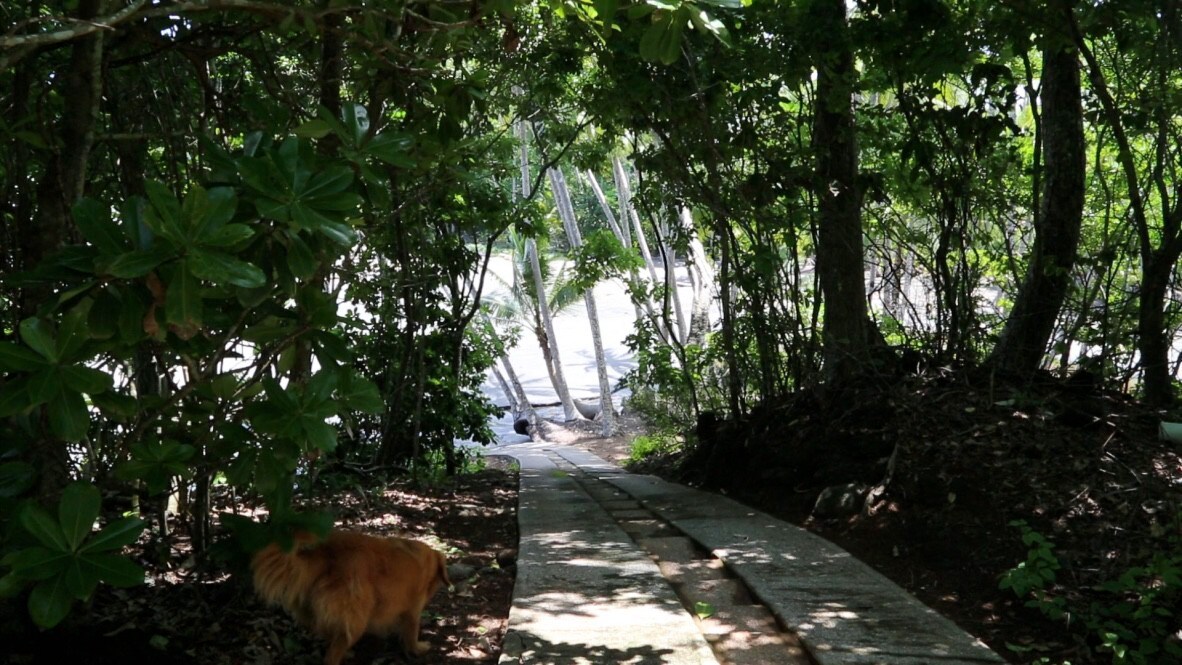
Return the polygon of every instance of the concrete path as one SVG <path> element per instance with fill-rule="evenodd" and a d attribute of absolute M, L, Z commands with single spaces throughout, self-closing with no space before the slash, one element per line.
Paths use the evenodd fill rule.
<path fill-rule="evenodd" d="M 586 451 L 556 444 L 532 443 L 497 447 L 497 452 L 517 457 L 522 467 L 519 507 L 520 545 L 517 580 L 501 664 L 611 663 L 699 663 L 795 665 L 814 662 L 820 665 L 963 665 L 1006 662 L 973 637 L 840 548 L 804 530 L 728 499 L 647 476 L 630 474 Z"/>

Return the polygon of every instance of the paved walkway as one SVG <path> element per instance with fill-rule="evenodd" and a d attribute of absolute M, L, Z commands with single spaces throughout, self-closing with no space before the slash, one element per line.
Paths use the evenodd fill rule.
<path fill-rule="evenodd" d="M 510 665 L 543 664 L 612 664 L 837 665 L 964 665 L 1005 662 L 977 640 L 838 547 L 806 531 L 731 500 L 647 476 L 630 474 L 579 448 L 546 443 L 500 445 L 494 452 L 514 456 L 521 464 L 519 511 L 520 543 L 517 577 L 501 663 Z"/>

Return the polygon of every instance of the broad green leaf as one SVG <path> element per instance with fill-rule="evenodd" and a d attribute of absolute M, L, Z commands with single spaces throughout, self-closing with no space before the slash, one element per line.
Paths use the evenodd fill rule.
<path fill-rule="evenodd" d="M 313 376 L 306 386 L 304 392 L 304 403 L 311 404 L 328 400 L 336 387 L 338 379 L 337 372 L 328 370 L 322 370 Z"/>
<path fill-rule="evenodd" d="M 194 248 L 188 253 L 188 265 L 193 274 L 216 284 L 230 284 L 246 288 L 256 288 L 266 284 L 266 277 L 262 270 L 252 264 L 240 260 L 228 254 L 214 250 L 204 250 Z"/>
<path fill-rule="evenodd" d="M 69 612 L 73 599 L 63 576 L 57 576 L 39 583 L 31 592 L 28 602 L 28 610 L 35 623 L 42 628 L 51 628 L 57 625 Z"/>
<path fill-rule="evenodd" d="M 69 543 L 58 522 L 52 515 L 39 506 L 30 503 L 25 505 L 19 515 L 19 522 L 24 529 L 47 548 L 55 551 L 66 552 L 70 551 Z"/>
<path fill-rule="evenodd" d="M 9 381 L 0 387 L 0 418 L 5 418 L 27 410 L 35 405 L 32 401 L 28 388 L 29 382 L 27 378 L 23 377 L 15 380 Z"/>
<path fill-rule="evenodd" d="M 54 550 L 36 546 L 16 551 L 4 559 L 11 567 L 14 573 L 27 580 L 37 581 L 46 579 L 60 574 L 67 569 L 73 557 L 71 552 Z"/>
<path fill-rule="evenodd" d="M 328 123 L 321 119 L 313 119 L 302 124 L 293 130 L 296 135 L 305 138 L 322 138 L 330 133 L 332 129 Z"/>
<path fill-rule="evenodd" d="M 79 360 L 78 354 L 90 339 L 88 323 L 88 314 L 92 301 L 87 300 L 72 309 L 63 317 L 59 326 L 56 338 L 56 355 L 60 362 L 73 362 Z"/>
<path fill-rule="evenodd" d="M 165 314 L 167 322 L 177 326 L 176 334 L 183 339 L 188 339 L 197 333 L 202 324 L 202 302 L 200 294 L 200 286 L 197 280 L 190 272 L 188 259 L 182 259 L 178 264 L 172 280 L 168 287 Z"/>
<path fill-rule="evenodd" d="M 139 403 L 134 397 L 108 390 L 96 393 L 90 393 L 92 403 L 110 417 L 121 422 L 125 422 L 135 417 L 139 412 Z"/>
<path fill-rule="evenodd" d="M 160 182 L 153 180 L 147 180 L 144 184 L 147 195 L 152 204 L 152 208 L 155 212 L 155 216 L 148 214 L 145 219 L 151 227 L 153 221 L 159 222 L 154 230 L 160 235 L 168 238 L 179 244 L 186 245 L 186 238 L 183 232 L 181 222 L 183 214 L 181 206 L 169 188 Z"/>
<path fill-rule="evenodd" d="M 268 400 L 281 410 L 292 412 L 296 411 L 299 407 L 298 403 L 287 390 L 282 387 L 277 381 L 271 378 L 262 379 L 262 383 L 266 392 Z"/>
<path fill-rule="evenodd" d="M 118 324 L 121 341 L 128 344 L 134 344 L 145 336 L 144 324 L 147 308 L 142 299 L 135 293 L 131 291 L 125 291 L 121 300 L 121 305 L 119 311 L 119 320 Z"/>
<path fill-rule="evenodd" d="M 252 227 L 245 224 L 239 224 L 235 223 L 226 225 L 209 234 L 202 239 L 202 243 L 207 247 L 230 248 L 248 240 L 254 236 L 255 231 Z"/>
<path fill-rule="evenodd" d="M 145 572 L 141 567 L 124 556 L 108 553 L 86 555 L 81 560 L 85 571 L 96 576 L 100 580 L 116 587 L 129 587 L 143 584 L 145 577 Z"/>
<path fill-rule="evenodd" d="M 666 11 L 654 16 L 654 23 L 648 27 L 640 42 L 640 55 L 647 60 L 659 61 L 667 65 L 675 62 L 680 54 L 681 40 L 682 34 L 689 15 L 685 6 L 673 11 Z"/>
<path fill-rule="evenodd" d="M 330 452 L 335 449 L 337 442 L 337 432 L 335 428 L 322 420 L 310 417 L 305 417 L 304 429 L 310 447 L 326 452 Z"/>
<path fill-rule="evenodd" d="M 207 207 L 203 210 L 201 219 L 198 223 L 198 240 L 202 242 L 225 227 L 233 218 L 236 213 L 238 204 L 237 195 L 233 188 L 225 187 L 215 187 L 207 191 Z"/>
<path fill-rule="evenodd" d="M 357 237 L 355 231 L 349 226 L 345 224 L 326 220 L 318 229 L 322 234 L 341 247 L 350 247 L 356 243 Z"/>
<path fill-rule="evenodd" d="M 0 370 L 7 371 L 36 371 L 47 366 L 43 358 L 25 347 L 9 342 L 0 342 Z"/>
<path fill-rule="evenodd" d="M 65 488 L 59 503 L 59 523 L 72 551 L 76 551 L 92 530 L 99 513 L 101 505 L 101 494 L 96 486 L 83 482 L 74 482 Z"/>
<path fill-rule="evenodd" d="M 287 236 L 288 244 L 288 265 L 294 276 L 302 280 L 307 280 L 315 274 L 318 263 L 310 248 L 294 231 Z"/>
<path fill-rule="evenodd" d="M 354 177 L 352 169 L 344 166 L 330 168 L 317 174 L 309 179 L 306 187 L 299 193 L 301 198 L 308 199 L 344 192 L 352 182 Z"/>
<path fill-rule="evenodd" d="M 337 397 L 347 408 L 372 414 L 381 413 L 384 408 L 384 403 L 376 384 L 364 377 L 356 374 L 350 374 L 342 381 L 337 393 Z"/>
<path fill-rule="evenodd" d="M 364 152 L 390 165 L 401 168 L 413 168 L 417 163 L 407 154 L 414 142 L 409 135 L 392 132 L 382 132 L 376 136 L 363 147 Z"/>
<path fill-rule="evenodd" d="M 87 320 L 87 330 L 90 337 L 99 340 L 108 340 L 117 335 L 119 331 L 119 321 L 121 301 L 117 293 L 111 289 L 102 289 L 96 297 L 94 306 L 90 307 Z"/>
<path fill-rule="evenodd" d="M 33 465 L 22 461 L 11 461 L 0 464 L 0 498 L 11 498 L 23 494 L 34 486 L 37 479 L 37 471 Z"/>
<path fill-rule="evenodd" d="M 80 548 L 80 552 L 93 553 L 117 550 L 136 542 L 146 525 L 144 521 L 135 517 L 125 517 L 110 523 L 97 534 L 93 536 Z"/>
<path fill-rule="evenodd" d="M 41 404 L 54 400 L 63 394 L 64 388 L 60 368 L 56 366 L 48 366 L 31 376 L 29 380 L 28 393 L 33 404 Z"/>
<path fill-rule="evenodd" d="M 0 599 L 8 599 L 14 597 L 24 590 L 27 582 L 15 573 L 10 573 L 0 578 Z"/>
<path fill-rule="evenodd" d="M 66 388 L 78 392 L 93 395 L 110 389 L 113 385 L 113 378 L 105 372 L 95 369 L 79 365 L 72 365 L 61 368 L 62 378 Z"/>
<path fill-rule="evenodd" d="M 46 359 L 55 362 L 59 359 L 57 355 L 55 344 L 48 325 L 42 320 L 35 318 L 29 318 L 22 321 L 19 326 L 21 339 L 31 348 Z"/>
<path fill-rule="evenodd" d="M 66 569 L 63 574 L 66 582 L 67 588 L 74 597 L 79 600 L 85 600 L 92 594 L 100 580 L 95 571 L 88 569 L 80 557 L 74 556 L 70 560 Z"/>
<path fill-rule="evenodd" d="M 47 409 L 51 430 L 62 439 L 72 442 L 82 440 L 86 435 L 90 424 L 89 415 L 85 402 L 80 393 L 64 389 L 63 385 L 63 389 L 58 397 L 48 402 Z"/>
<path fill-rule="evenodd" d="M 119 278 L 127 279 L 141 277 L 146 275 L 162 263 L 172 258 L 170 254 L 155 250 L 136 250 L 119 255 L 107 264 L 104 270 L 106 274 Z"/>
<path fill-rule="evenodd" d="M 127 238 L 120 230 L 117 224 L 111 220 L 108 208 L 97 201 L 87 198 L 83 198 L 73 208 L 73 218 L 84 238 L 98 249 L 101 254 L 112 255 L 117 255 L 125 252 L 128 248 Z"/>

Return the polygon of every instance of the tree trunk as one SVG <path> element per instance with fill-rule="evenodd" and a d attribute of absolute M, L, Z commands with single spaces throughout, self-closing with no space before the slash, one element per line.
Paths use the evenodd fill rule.
<path fill-rule="evenodd" d="M 61 79 L 60 95 L 68 101 L 60 121 L 58 150 L 48 160 L 46 171 L 37 189 L 37 213 L 31 228 L 19 229 L 23 270 L 31 270 L 65 243 L 73 223 L 71 209 L 83 194 L 89 156 L 93 143 L 102 86 L 103 34 L 99 31 L 73 43 L 69 68 Z M 48 433 L 47 420 L 43 417 L 42 435 L 31 451 L 38 469 L 37 499 L 44 504 L 54 504 L 69 481 L 70 463 L 65 443 Z M 55 302 L 52 286 L 36 286 L 24 289 L 20 304 L 21 318 L 34 316 L 40 306 Z M 78 19 L 85 21 L 98 15 L 100 0 L 84 0 L 79 4 Z"/>
<path fill-rule="evenodd" d="M 1028 378 L 1041 364 L 1060 309 L 1066 297 L 1080 237 L 1085 191 L 1085 156 L 1079 64 L 1075 47 L 1055 41 L 1044 50 L 1041 94 L 1043 139 L 1042 144 L 1046 175 L 1035 226 L 1035 236 L 1026 276 L 992 359 L 997 368 Z"/>
<path fill-rule="evenodd" d="M 1170 338 L 1165 329 L 1164 303 L 1169 286 L 1169 280 L 1177 255 L 1169 257 L 1166 252 L 1156 251 L 1143 270 L 1138 309 L 1138 343 L 1145 401 L 1153 406 L 1164 407 L 1172 404 L 1174 397 L 1173 379 L 1170 371 L 1169 356 Z"/>
<path fill-rule="evenodd" d="M 690 209 L 683 207 L 680 212 L 682 231 L 689 239 L 689 268 L 691 276 L 696 275 L 693 301 L 691 307 L 689 333 L 686 343 L 705 347 L 706 336 L 710 329 L 709 311 L 715 295 L 713 268 L 706 256 L 704 247 L 697 234 Z"/>
<path fill-rule="evenodd" d="M 600 390 L 600 404 L 601 434 L 605 437 L 614 436 L 616 428 L 615 414 L 607 371 L 606 358 L 603 348 L 602 337 L 593 290 L 589 287 L 583 294 L 591 330 Z M 577 249 L 582 243 L 581 233 L 578 228 L 565 179 L 559 168 L 550 168 L 549 173 L 551 185 L 558 209 L 559 215 L 562 220 L 572 247 Z"/>
<path fill-rule="evenodd" d="M 817 53 L 817 87 L 813 134 L 817 176 L 818 219 L 817 275 L 825 306 L 823 325 L 827 375 L 831 378 L 843 378 L 857 373 L 869 358 L 868 320 L 864 279 L 860 197 L 856 182 L 857 150 L 852 103 L 856 75 L 848 30 L 844 0 L 819 0 L 813 3 L 813 17 L 817 32 L 826 35 L 825 48 Z"/>

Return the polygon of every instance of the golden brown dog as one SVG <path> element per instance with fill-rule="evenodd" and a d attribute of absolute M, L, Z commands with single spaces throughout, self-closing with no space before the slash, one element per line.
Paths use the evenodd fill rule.
<path fill-rule="evenodd" d="M 382 538 L 346 531 L 332 531 L 323 541 L 306 532 L 296 533 L 294 548 L 287 552 L 275 543 L 256 553 L 252 562 L 254 587 L 265 601 L 283 607 L 299 621 L 329 641 L 325 659 L 326 665 L 339 665 L 348 650 L 366 633 L 382 636 L 393 633 L 399 636 L 406 651 L 418 656 L 429 648 L 429 643 L 418 641 L 421 611 L 441 585 L 449 585 L 444 556 L 423 543 L 399 538 Z"/>

